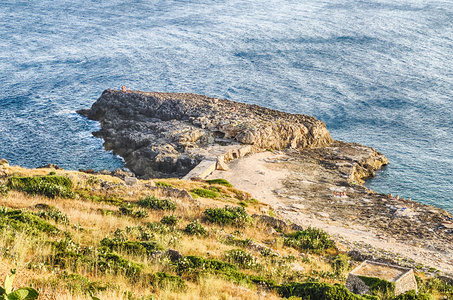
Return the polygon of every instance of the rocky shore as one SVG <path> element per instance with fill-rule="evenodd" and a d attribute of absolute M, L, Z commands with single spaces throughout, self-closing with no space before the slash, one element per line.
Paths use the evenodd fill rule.
<path fill-rule="evenodd" d="M 389 163 L 384 155 L 371 148 L 357 144 L 333 141 L 324 123 L 310 116 L 289 114 L 252 105 L 191 94 L 128 92 L 106 90 L 90 109 L 78 111 L 91 119 L 100 121 L 102 129 L 94 134 L 104 139 L 106 149 L 124 157 L 127 167 L 139 177 L 182 177 L 204 160 L 217 160 L 216 169 L 209 178 L 225 178 L 235 186 L 250 193 L 259 200 L 268 204 L 274 212 L 293 223 L 321 227 L 337 237 L 337 241 L 352 251 L 391 262 L 423 269 L 427 266 L 433 266 L 448 273 L 453 273 L 453 229 L 446 219 L 449 214 L 441 209 L 411 201 L 404 201 L 372 191 L 363 186 L 364 179 L 374 176 L 374 171 Z M 226 161 L 243 156 L 239 150 L 248 145 L 248 151 L 256 154 L 232 161 L 227 166 Z"/>
<path fill-rule="evenodd" d="M 94 120 L 100 121 L 102 129 L 94 134 L 105 139 L 104 147 L 123 157 L 128 168 L 140 177 L 182 177 L 206 158 L 213 158 L 211 152 L 201 151 L 215 145 L 219 147 L 238 144 L 249 145 L 262 149 L 277 149 L 326 146 L 331 143 L 332 139 L 324 123 L 310 116 L 286 113 L 246 104 L 194 94 L 129 92 L 106 90 L 90 109 L 77 111 L 83 115 Z"/>

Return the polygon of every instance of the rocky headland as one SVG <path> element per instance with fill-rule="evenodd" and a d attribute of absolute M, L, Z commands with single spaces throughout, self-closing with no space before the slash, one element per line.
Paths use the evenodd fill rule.
<path fill-rule="evenodd" d="M 278 149 L 326 146 L 333 141 L 324 123 L 310 116 L 286 113 L 253 105 L 188 93 L 167 93 L 125 92 L 107 89 L 89 110 L 80 110 L 79 113 L 91 119 L 100 121 L 102 129 L 94 134 L 105 139 L 104 147 L 123 157 L 128 168 L 139 176 L 156 178 L 161 177 L 182 177 L 202 161 L 206 159 L 217 159 L 219 153 L 225 153 L 228 146 L 251 145 L 258 149 Z"/>
<path fill-rule="evenodd" d="M 93 134 L 105 140 L 105 148 L 123 157 L 128 168 L 138 176 L 146 178 L 171 177 L 184 177 L 198 165 L 208 169 L 212 166 L 203 162 L 215 162 L 207 175 L 211 178 L 225 178 L 241 189 L 250 192 L 252 196 L 268 204 L 274 212 L 294 223 L 320 227 L 337 236 L 345 247 L 368 258 L 381 256 L 384 261 L 415 267 L 432 266 L 451 273 L 453 262 L 452 250 L 453 225 L 445 219 L 449 214 L 441 209 L 411 201 L 404 201 L 372 191 L 363 186 L 364 179 L 375 176 L 375 171 L 388 163 L 386 156 L 372 148 L 354 143 L 347 143 L 333 140 L 324 123 L 310 116 L 286 113 L 257 106 L 193 94 L 129 92 L 106 90 L 90 109 L 78 111 L 91 119 L 100 121 L 102 129 Z"/>

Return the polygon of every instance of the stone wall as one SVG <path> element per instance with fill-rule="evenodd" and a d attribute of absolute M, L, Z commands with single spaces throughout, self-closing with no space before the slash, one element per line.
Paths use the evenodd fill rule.
<path fill-rule="evenodd" d="M 369 287 L 356 275 L 350 273 L 348 277 L 345 285 L 348 290 L 356 294 L 362 295 L 365 294 L 369 293 Z"/>
<path fill-rule="evenodd" d="M 365 261 L 349 273 L 346 284 L 346 288 L 352 292 L 360 295 L 369 293 L 370 291 L 369 287 L 361 280 L 359 276 L 373 277 L 389 281 L 394 283 L 395 287 L 394 296 L 404 293 L 410 290 L 415 290 L 417 293 L 417 284 L 413 270 L 408 268 L 375 262 L 369 261 Z M 372 276 L 369 269 L 373 267 L 378 268 L 388 268 L 388 271 L 385 271 L 385 273 L 381 273 L 380 272 L 381 276 Z M 402 272 L 401 274 L 389 280 L 389 278 L 381 278 L 387 276 L 393 277 L 395 275 L 388 275 L 394 272 Z M 368 271 L 364 272 L 365 265 Z"/>
<path fill-rule="evenodd" d="M 395 285 L 395 295 L 398 295 L 410 290 L 414 290 L 418 292 L 417 284 L 413 270 L 411 268 L 411 270 L 404 274 L 399 278 L 396 280 Z"/>

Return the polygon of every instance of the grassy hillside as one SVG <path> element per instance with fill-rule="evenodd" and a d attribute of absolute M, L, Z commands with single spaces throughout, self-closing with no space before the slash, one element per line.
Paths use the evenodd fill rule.
<path fill-rule="evenodd" d="M 268 214 L 269 208 L 246 193 L 238 190 L 225 181 L 200 182 L 171 179 L 152 181 L 141 181 L 128 187 L 120 178 L 103 175 L 93 175 L 71 171 L 48 169 L 26 169 L 2 163 L 0 170 L 0 278 L 4 278 L 11 268 L 17 270 L 14 288 L 30 286 L 40 291 L 39 299 L 141 299 L 277 299 L 305 295 L 315 289 L 343 295 L 341 299 L 363 299 L 345 291 L 343 285 L 349 270 L 357 263 L 339 250 L 324 231 L 313 228 L 282 227 L 263 220 L 252 215 Z M 451 295 L 453 288 L 440 282 L 436 286 L 431 279 L 424 286 L 424 291 L 432 292 L 437 299 L 442 295 Z M 181 190 L 189 191 L 193 199 L 184 194 Z M 185 196 L 179 198 L 168 194 Z M 309 286 L 307 282 L 318 283 Z"/>

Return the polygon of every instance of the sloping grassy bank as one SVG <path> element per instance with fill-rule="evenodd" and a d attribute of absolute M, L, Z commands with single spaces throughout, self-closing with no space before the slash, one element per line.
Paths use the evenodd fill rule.
<path fill-rule="evenodd" d="M 251 215 L 259 213 L 263 204 L 224 181 L 201 182 L 172 179 L 159 180 L 157 185 L 152 181 L 141 181 L 133 186 L 127 186 L 119 178 L 59 170 L 43 169 L 30 170 L 3 164 L 0 182 L 0 276 L 4 277 L 12 269 L 18 269 L 14 287 L 29 286 L 40 290 L 39 299 L 135 299 L 278 299 L 285 297 L 296 299 L 378 299 L 392 299 L 388 295 L 358 296 L 346 291 L 344 284 L 349 270 L 359 263 L 340 252 L 327 234 L 316 228 L 279 227 Z M 438 279 L 427 279 L 418 273 L 421 292 L 432 292 L 434 299 L 453 296 L 453 288 Z M 165 192 L 186 189 L 194 198 L 161 197 Z M 408 294 L 406 299 L 417 299 Z"/>

